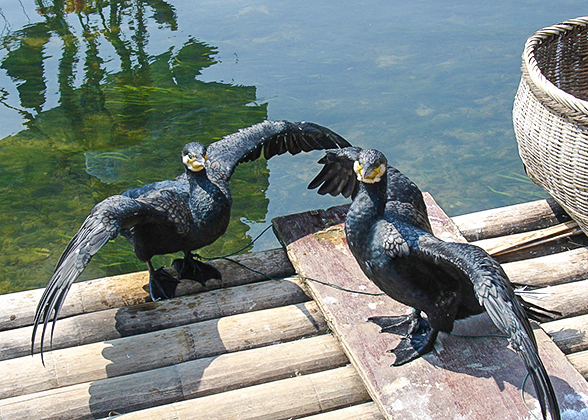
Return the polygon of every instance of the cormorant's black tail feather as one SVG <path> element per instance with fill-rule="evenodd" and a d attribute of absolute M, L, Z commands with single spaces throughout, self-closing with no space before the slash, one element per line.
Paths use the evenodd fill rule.
<path fill-rule="evenodd" d="M 543 418 L 546 419 L 546 413 L 549 412 L 552 420 L 560 420 L 561 418 L 558 404 L 552 384 L 548 374 L 541 360 L 535 347 L 529 339 L 522 338 L 521 348 L 516 351 L 522 359 L 532 380 L 543 415 Z M 549 406 L 547 411 L 546 402 Z"/>

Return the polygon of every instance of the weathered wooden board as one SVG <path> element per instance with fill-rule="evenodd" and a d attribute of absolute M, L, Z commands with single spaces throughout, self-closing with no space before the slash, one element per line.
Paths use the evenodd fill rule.
<path fill-rule="evenodd" d="M 326 332 L 326 324 L 314 301 L 220 318 L 119 339 L 68 348 L 46 353 L 44 367 L 38 355 L 21 357 L 0 362 L 0 399 L 33 393 L 49 389 L 120 376 L 159 368 L 193 360 L 293 340 Z"/>
<path fill-rule="evenodd" d="M 135 305 L 151 301 L 148 291 L 148 272 L 144 271 L 82 282 L 73 284 L 60 314 L 60 318 L 65 318 L 70 316 L 126 306 Z M 263 272 L 263 274 L 257 273 L 227 260 L 216 260 L 209 263 L 214 266 L 223 274 L 223 280 L 213 279 L 209 280 L 204 288 L 200 283 L 191 281 L 182 281 L 178 287 L 176 295 L 181 296 L 189 295 L 199 292 L 222 288 L 231 287 L 266 280 L 265 274 L 273 278 L 281 278 L 294 274 L 294 270 L 291 265 L 284 250 L 280 248 L 232 257 L 236 261 L 254 270 Z M 0 295 L 0 331 L 31 325 L 36 308 L 44 289 L 37 289 L 12 294 Z"/>
<path fill-rule="evenodd" d="M 1 418 L 15 420 L 44 419 L 75 420 L 107 417 L 111 412 L 124 413 L 207 395 L 222 393 L 234 389 L 306 374 L 335 369 L 349 362 L 333 335 L 321 335 L 316 337 L 208 358 L 204 358 L 148 371 L 86 383 L 0 400 Z M 209 414 L 204 418 L 237 418 L 237 416 L 219 417 Z M 240 407 L 233 407 L 236 413 L 242 411 Z M 331 386 L 332 392 L 337 393 L 336 387 Z M 198 411 L 203 408 L 198 403 Z"/>
<path fill-rule="evenodd" d="M 351 365 L 335 369 L 230 391 L 217 395 L 212 395 L 136 412 L 117 417 L 121 420 L 209 420 L 214 419 L 269 420 L 297 418 L 369 401 L 369 397 L 355 369 Z"/>
<path fill-rule="evenodd" d="M 53 342 L 53 349 L 57 349 L 98 342 L 155 331 L 235 314 L 304 302 L 309 299 L 302 289 L 298 278 L 288 278 L 281 280 L 274 280 L 210 291 L 190 296 L 184 296 L 174 299 L 87 313 L 76 316 L 57 320 Z M 0 331 L 0 360 L 5 360 L 30 354 L 30 345 L 32 326 Z M 39 333 L 36 346 L 38 352 L 40 338 Z"/>
<path fill-rule="evenodd" d="M 526 371 L 523 364 L 502 337 L 466 338 L 440 334 L 435 351 L 402 367 L 389 367 L 395 357 L 385 352 L 397 344 L 399 336 L 378 333 L 379 327 L 365 321 L 369 316 L 406 314 L 410 309 L 384 296 L 369 296 L 343 291 L 308 280 L 307 287 L 319 305 L 332 329 L 339 338 L 352 363 L 356 366 L 374 401 L 389 419 L 453 418 L 482 419 L 494 418 L 507 419 L 529 418 L 529 413 L 522 400 L 520 390 Z M 379 291 L 363 274 L 348 250 L 342 224 L 344 213 L 336 208 L 328 211 L 317 211 L 282 217 L 274 220 L 274 228 L 280 241 L 285 245 L 293 265 L 301 275 L 333 283 L 343 288 L 377 293 Z M 541 329 L 537 333 L 541 356 L 552 379 L 562 411 L 588 416 L 588 384 Z M 435 232 L 445 240 L 450 239 L 457 230 L 428 195 L 427 202 Z M 480 335 L 497 332 L 486 314 L 459 322 L 456 330 L 463 334 Z M 530 383 L 526 384 L 526 402 L 536 415 L 541 414 Z M 464 240 L 457 235 L 453 240 Z"/>

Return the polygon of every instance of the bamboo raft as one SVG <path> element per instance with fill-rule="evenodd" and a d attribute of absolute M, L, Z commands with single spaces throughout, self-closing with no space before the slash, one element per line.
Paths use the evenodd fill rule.
<path fill-rule="evenodd" d="M 42 289 L 0 296 L 0 419 L 177 419 L 280 419 L 301 418 L 317 420 L 362 419 L 526 419 L 531 418 L 520 391 L 526 371 L 504 338 L 488 337 L 477 338 L 440 334 L 435 351 L 403 367 L 390 367 L 393 357 L 385 352 L 396 344 L 398 337 L 378 332 L 378 327 L 365 321 L 368 316 L 404 313 L 408 309 L 385 296 L 371 296 L 348 292 L 303 278 L 310 277 L 356 291 L 378 292 L 350 258 L 342 230 L 344 207 L 286 216 L 273 220 L 274 230 L 284 247 L 233 258 L 242 265 L 223 260 L 213 262 L 224 278 L 207 282 L 206 286 L 182 281 L 175 300 L 151 302 L 147 291 L 147 271 L 73 284 L 56 326 L 52 352 L 46 350 L 44 367 L 38 354 L 30 356 L 31 320 Z M 529 288 L 524 298 L 559 314 L 535 328 L 541 355 L 556 390 L 565 419 L 588 419 L 588 239 L 553 200 L 544 200 L 450 218 L 425 194 L 435 234 L 446 240 L 470 241 L 494 253 L 513 282 Z M 458 323 L 455 333 L 487 335 L 496 331 L 485 314 Z M 540 414 L 530 382 L 524 386 L 525 402 L 536 416 Z"/>

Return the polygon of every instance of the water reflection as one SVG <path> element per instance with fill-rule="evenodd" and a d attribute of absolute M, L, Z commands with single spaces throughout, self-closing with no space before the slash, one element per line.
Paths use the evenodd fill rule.
<path fill-rule="evenodd" d="M 0 293 L 45 286 L 59 255 L 93 205 L 108 196 L 142 184 L 174 177 L 183 169 L 178 155 L 184 143 L 196 140 L 206 144 L 240 128 L 262 121 L 267 115 L 266 105 L 256 105 L 256 87 L 197 81 L 202 69 L 215 64 L 216 48 L 192 38 L 153 57 L 147 51 L 150 29 L 177 30 L 175 7 L 164 1 L 151 0 L 117 1 L 39 1 L 35 3 L 43 20 L 9 33 L 1 39 L 7 52 L 0 65 L 16 84 L 19 105 L 3 90 L 0 100 L 5 106 L 18 110 L 25 120 L 26 129 L 0 141 Z M 240 220 L 260 221 L 264 219 L 268 203 L 264 193 L 268 186 L 268 171 L 263 160 L 241 166 L 233 177 L 234 215 L 227 235 L 202 253 L 217 254 L 238 248 L 247 241 L 248 225 Z M 99 253 L 83 275 L 90 278 L 145 268 L 135 258 L 129 245 L 119 239 Z M 47 50 L 54 43 L 59 43 L 60 53 L 56 74 L 46 69 L 51 58 Z M 58 105 L 48 109 L 47 86 L 50 82 L 58 86 Z M 118 71 L 107 71 L 107 63 L 113 60 L 119 61 Z M 166 263 L 171 258 L 163 256 L 158 263 Z"/>

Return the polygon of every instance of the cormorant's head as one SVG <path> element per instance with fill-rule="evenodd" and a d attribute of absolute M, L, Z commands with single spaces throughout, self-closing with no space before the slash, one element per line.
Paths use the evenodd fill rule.
<path fill-rule="evenodd" d="M 187 169 L 193 172 L 198 172 L 204 169 L 207 160 L 206 151 L 206 147 L 200 143 L 196 142 L 192 142 L 185 145 L 182 152 L 182 160 Z"/>
<path fill-rule="evenodd" d="M 358 180 L 365 183 L 374 183 L 379 182 L 386 172 L 387 160 L 385 156 L 379 151 L 371 149 L 364 149 L 359 154 L 358 158 L 354 163 L 353 168 Z"/>

